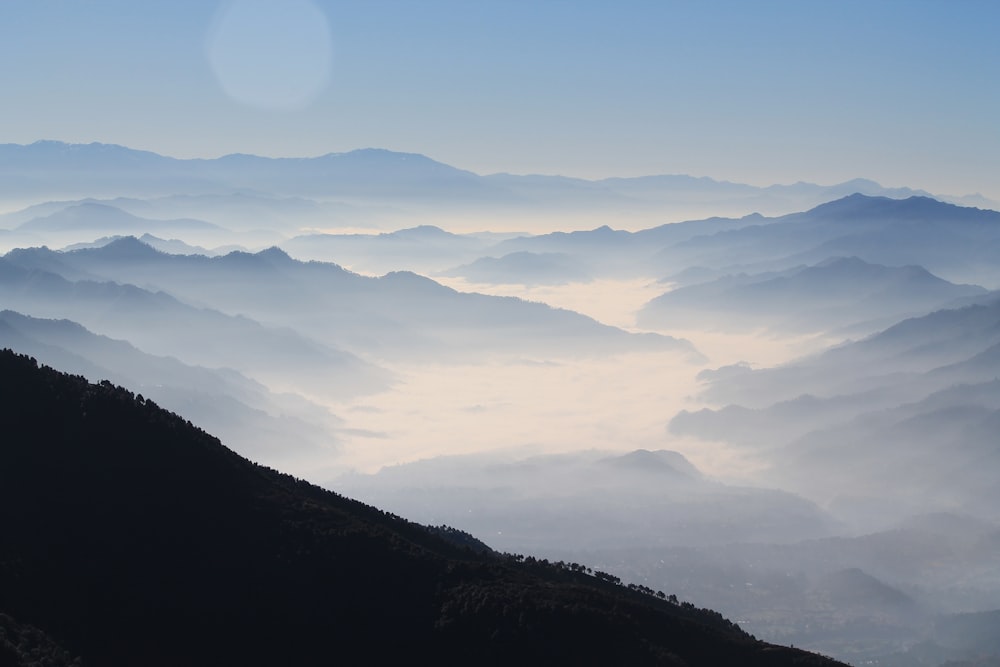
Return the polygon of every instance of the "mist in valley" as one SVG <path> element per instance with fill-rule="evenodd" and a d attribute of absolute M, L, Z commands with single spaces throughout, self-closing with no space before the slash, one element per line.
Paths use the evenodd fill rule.
<path fill-rule="evenodd" d="M 943 640 L 939 626 L 955 614 L 979 614 L 1000 608 L 1000 501 L 994 489 L 1000 301 L 991 289 L 1000 283 L 1000 212 L 949 205 L 925 196 L 897 198 L 854 194 L 776 217 L 751 212 L 627 230 L 607 225 L 521 235 L 466 218 L 476 233 L 425 225 L 316 234 L 309 230 L 341 204 L 308 202 L 285 190 L 273 197 L 163 196 L 102 201 L 53 200 L 6 214 L 8 252 L 0 259 L 0 343 L 64 370 L 121 384 L 207 429 L 242 454 L 415 521 L 465 530 L 497 550 L 580 563 L 717 609 L 760 637 L 818 650 L 846 660 L 908 660 L 931 644 L 953 658 L 966 649 Z M 882 244 L 888 234 L 911 239 L 905 246 Z M 405 210 L 406 188 L 394 204 Z"/>
<path fill-rule="evenodd" d="M 243 456 L 420 524 L 462 530 L 494 550 L 584 566 L 680 602 L 711 608 L 759 638 L 820 652 L 853 665 L 969 667 L 1000 664 L 1000 490 L 1000 192 L 997 188 L 996 77 L 995 9 L 987 6 L 781 3 L 765 8 L 739 3 L 606 5 L 298 2 L 236 2 L 148 4 L 140 12 L 28 3 L 2 10 L 0 48 L 7 59 L 4 140 L 0 145 L 0 345 L 66 372 L 119 385 L 203 429 Z"/>

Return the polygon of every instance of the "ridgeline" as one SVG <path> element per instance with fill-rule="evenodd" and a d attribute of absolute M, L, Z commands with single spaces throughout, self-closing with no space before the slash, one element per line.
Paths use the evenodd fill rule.
<path fill-rule="evenodd" d="M 0 366 L 0 665 L 174 665 L 481 664 L 822 666 L 840 664 L 822 657 L 757 641 L 720 615 L 577 566 L 497 553 L 459 531 L 426 528 L 245 460 L 187 421 L 122 388 L 39 367 L 33 358 L 1 351 Z"/>

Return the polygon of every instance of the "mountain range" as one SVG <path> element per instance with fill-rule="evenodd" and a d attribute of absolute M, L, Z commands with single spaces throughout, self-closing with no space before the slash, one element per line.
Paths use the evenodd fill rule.
<path fill-rule="evenodd" d="M 987 471 L 995 468 L 995 435 L 1000 427 L 1000 301 L 995 296 L 984 303 L 940 311 L 903 321 L 877 334 L 777 368 L 756 370 L 739 366 L 703 373 L 705 398 L 727 407 L 681 412 L 670 421 L 671 432 L 727 441 L 763 455 L 770 465 L 770 483 L 801 492 L 845 516 L 873 528 L 920 510 L 956 511 L 994 521 L 1000 520 L 995 510 L 998 500 Z"/>
<path fill-rule="evenodd" d="M 26 390 L 5 389 L 4 427 L 25 435 L 0 443 L 0 518 L 8 529 L 0 553 L 0 662 L 150 664 L 166 630 L 174 637 L 163 662 L 309 662 L 319 649 L 312 630 L 339 622 L 327 645 L 366 641 L 374 652 L 354 662 L 393 662 L 403 651 L 428 651 L 429 662 L 525 662 L 580 632 L 588 638 L 566 663 L 758 664 L 762 657 L 669 648 L 642 618 L 695 611 L 652 589 L 709 602 L 748 631 L 861 663 L 937 665 L 996 650 L 976 632 L 1000 605 L 994 444 L 998 421 L 1000 214 L 982 198 L 951 199 L 856 180 L 830 187 L 802 184 L 761 188 L 682 175 L 592 181 L 552 176 L 478 175 L 416 155 L 373 150 L 295 159 L 237 155 L 211 160 L 179 160 L 116 146 L 45 143 L 0 149 L 0 344 L 86 378 L 64 378 L 17 357 L 4 372 Z M 188 418 L 239 452 L 423 523 L 448 525 L 428 530 L 235 458 L 187 422 Z M 226 656 L 213 634 L 231 642 L 248 628 L 263 649 Z M 331 562 L 357 574 L 373 564 L 393 571 L 383 583 L 324 570 Z M 592 316 L 522 299 L 459 291 L 445 285 L 571 304 Z M 767 368 L 756 355 L 791 358 L 793 348 L 823 351 Z M 633 647 L 611 658 L 595 636 Z M 329 602 L 339 586 L 359 619 Z M 93 624 L 76 628 L 87 599 L 94 601 Z M 721 621 L 713 625 L 741 644 L 747 637 Z M 726 361 L 708 360 L 683 334 Z M 262 620 L 247 616 L 261 600 L 268 610 Z M 180 444 L 163 449 L 165 427 Z"/>
<path fill-rule="evenodd" d="M 375 357 L 421 356 L 464 357 L 474 353 L 479 358 L 497 351 L 525 355 L 545 353 L 586 354 L 602 350 L 653 349 L 698 355 L 689 342 L 655 334 L 631 334 L 570 311 L 518 299 L 458 292 L 410 272 L 395 272 L 376 279 L 349 272 L 334 264 L 296 261 L 276 247 L 256 253 L 235 252 L 217 257 L 171 255 L 159 252 L 133 238 L 122 238 L 101 247 L 62 252 L 39 248 L 14 250 L 2 258 L 7 295 L 23 300 L 10 307 L 38 316 L 68 317 L 98 330 L 102 320 L 93 321 L 97 308 L 84 309 L 78 304 L 73 315 L 53 312 L 109 292 L 127 292 L 135 306 L 160 309 L 148 317 L 166 317 L 169 310 L 186 312 L 192 321 L 196 305 L 202 318 L 212 316 L 219 326 L 247 323 L 244 318 L 275 326 L 290 327 L 329 351 L 342 348 Z M 199 333 L 205 342 L 235 339 Z M 37 312 L 53 299 L 59 301 L 45 313 Z M 122 302 L 118 297 L 107 308 L 113 311 Z M 144 334 L 121 331 L 123 339 Z M 144 335 L 157 335 L 155 326 Z M 303 348 L 304 343 L 283 349 Z"/>
<path fill-rule="evenodd" d="M 614 229 L 607 225 L 586 231 L 560 232 L 507 239 L 487 251 L 494 258 L 519 251 L 569 254 L 585 262 L 595 275 L 631 277 L 657 275 L 669 281 L 679 272 L 700 270 L 707 278 L 739 273 L 758 274 L 814 265 L 833 257 L 856 257 L 868 263 L 892 266 L 918 265 L 950 281 L 970 282 L 991 287 L 999 286 L 996 256 L 1000 241 L 1000 211 L 957 206 L 922 196 L 895 199 L 857 193 L 798 212 L 772 217 L 754 214 L 733 218 L 718 217 L 664 224 L 636 231 Z"/>
<path fill-rule="evenodd" d="M 33 358 L 0 351 L 0 413 L 6 434 L 0 452 L 0 657 L 5 665 L 54 664 L 146 665 L 161 664 L 309 665 L 336 662 L 455 664 L 605 664 L 622 661 L 637 665 L 834 665 L 829 659 L 759 642 L 719 615 L 642 587 L 621 585 L 616 578 L 575 565 L 499 554 L 453 531 L 428 529 L 242 459 L 210 436 L 141 395 L 37 366 Z"/>
<path fill-rule="evenodd" d="M 826 331 L 871 333 L 891 325 L 909 316 L 920 315 L 967 299 L 987 295 L 987 289 L 974 285 L 955 285 L 939 278 L 918 266 L 891 267 L 871 264 L 856 257 L 833 257 L 811 266 L 802 266 L 787 270 L 750 275 L 746 274 L 729 275 L 707 282 L 676 288 L 650 301 L 638 314 L 638 323 L 647 328 L 702 328 L 734 331 L 762 329 L 808 332 Z"/>
<path fill-rule="evenodd" d="M 616 216 L 632 227 L 656 219 L 682 220 L 703 211 L 718 215 L 749 213 L 780 214 L 802 209 L 855 192 L 896 197 L 928 194 L 903 188 L 888 189 L 861 178 L 829 187 L 803 183 L 762 187 L 677 175 L 591 180 L 552 176 L 496 174 L 483 176 L 434 161 L 427 156 L 376 149 L 366 149 L 307 158 L 273 158 L 236 154 L 213 159 L 177 159 L 115 145 L 99 144 L 69 144 L 53 141 L 41 141 L 28 145 L 0 144 L 0 196 L 38 201 L 77 197 L 153 199 L 182 193 L 193 197 L 241 194 L 316 200 L 320 208 L 333 201 L 369 221 L 400 219 L 427 212 L 464 216 L 477 211 L 483 218 L 515 223 L 518 218 L 538 223 Z M 980 205 L 992 203 L 971 196 L 955 201 Z M 385 209 L 399 206 L 403 215 Z"/>

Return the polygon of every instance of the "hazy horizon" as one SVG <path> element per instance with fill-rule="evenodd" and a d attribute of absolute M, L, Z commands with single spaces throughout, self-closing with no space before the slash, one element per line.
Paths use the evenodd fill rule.
<path fill-rule="evenodd" d="M 978 192 L 996 201 L 999 146 L 993 119 L 1000 115 L 1000 93 L 981 82 L 997 78 L 998 47 L 990 32 L 998 13 L 992 3 L 839 3 L 834 6 L 781 1 L 751 5 L 728 1 L 702 4 L 633 2 L 611 6 L 595 2 L 525 6 L 499 2 L 363 3 L 249 0 L 131 3 L 107 0 L 86 5 L 19 2 L 5 4 L 0 30 L 5 95 L 18 103 L 4 105 L 0 142 L 29 143 L 39 139 L 114 143 L 181 157 L 211 157 L 233 153 L 290 156 L 318 155 L 369 146 L 422 154 L 479 173 L 556 174 L 587 178 L 685 173 L 760 186 L 801 181 L 836 183 L 858 177 L 955 196 Z"/>

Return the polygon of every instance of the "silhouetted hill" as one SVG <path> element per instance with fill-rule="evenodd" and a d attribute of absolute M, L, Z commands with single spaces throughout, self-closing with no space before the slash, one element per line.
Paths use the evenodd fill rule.
<path fill-rule="evenodd" d="M 185 255 L 198 254 L 208 256 L 212 256 L 219 253 L 213 250 L 197 246 L 193 246 L 177 239 L 165 239 L 149 234 L 143 234 L 138 240 L 156 250 L 164 253 Z M 82 249 L 102 247 L 126 237 L 122 235 L 113 235 L 99 238 L 93 241 L 70 244 L 61 250 L 65 252 Z"/>
<path fill-rule="evenodd" d="M 824 658 L 756 641 L 716 613 L 677 604 L 571 567 L 466 549 L 421 527 L 240 458 L 212 437 L 146 399 L 106 383 L 94 384 L 37 365 L 31 358 L 0 352 L 0 422 L 5 430 L 0 455 L 0 620 L 18 641 L 37 630 L 57 644 L 50 652 L 80 656 L 92 665 L 304 665 L 361 662 L 369 664 L 493 664 L 833 665 Z M 0 655 L 12 664 L 29 664 L 18 658 L 6 636 Z"/>
<path fill-rule="evenodd" d="M 869 264 L 893 266 L 919 265 L 950 281 L 998 285 L 1000 270 L 996 258 L 1000 249 L 1000 212 L 959 206 L 920 196 L 901 199 L 853 194 L 803 211 L 771 218 L 756 213 L 736 218 L 715 217 L 667 224 L 632 232 L 602 226 L 586 231 L 562 232 L 506 239 L 483 253 L 497 257 L 516 252 L 563 253 L 585 262 L 594 277 L 672 275 L 697 266 L 710 279 L 729 274 L 764 274 L 815 265 L 832 257 L 855 257 Z"/>

